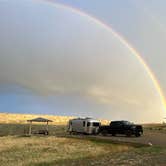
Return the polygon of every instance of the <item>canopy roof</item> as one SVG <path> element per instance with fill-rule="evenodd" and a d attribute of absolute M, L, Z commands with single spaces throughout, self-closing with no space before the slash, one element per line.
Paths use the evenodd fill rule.
<path fill-rule="evenodd" d="M 37 118 L 36 118 L 29 120 L 26 121 L 30 122 L 54 122 L 51 120 L 40 117 Z"/>

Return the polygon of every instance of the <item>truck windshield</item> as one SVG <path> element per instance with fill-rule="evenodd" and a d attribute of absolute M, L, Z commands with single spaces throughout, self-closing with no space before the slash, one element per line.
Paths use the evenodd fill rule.
<path fill-rule="evenodd" d="M 96 122 L 93 122 L 93 126 L 98 127 L 96 126 L 100 126 L 100 123 Z"/>
<path fill-rule="evenodd" d="M 123 123 L 127 125 L 129 125 L 134 124 L 128 121 L 124 121 Z"/>

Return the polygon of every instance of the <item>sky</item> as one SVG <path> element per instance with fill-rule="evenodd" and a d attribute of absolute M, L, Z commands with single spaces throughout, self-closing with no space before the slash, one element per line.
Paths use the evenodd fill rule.
<path fill-rule="evenodd" d="M 0 112 L 23 113 L 65 115 L 84 117 L 92 117 L 100 119 L 117 120 L 123 119 L 141 123 L 144 122 L 162 122 L 166 116 L 166 109 L 163 105 L 160 94 L 153 81 L 144 66 L 133 53 L 121 40 L 121 36 L 131 46 L 138 51 L 159 83 L 163 94 L 166 96 L 165 55 L 164 57 L 166 35 L 165 24 L 166 26 L 165 9 L 166 3 L 164 0 L 138 1 L 130 0 L 122 1 L 106 0 L 102 1 L 98 0 L 67 0 L 52 1 L 38 0 L 0 0 Z M 113 33 L 116 32 L 120 38 Z"/>

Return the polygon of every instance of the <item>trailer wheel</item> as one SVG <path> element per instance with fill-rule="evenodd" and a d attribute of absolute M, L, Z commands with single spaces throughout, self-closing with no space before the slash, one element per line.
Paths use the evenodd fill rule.
<path fill-rule="evenodd" d="M 72 135 L 72 131 L 69 131 L 69 135 Z"/>

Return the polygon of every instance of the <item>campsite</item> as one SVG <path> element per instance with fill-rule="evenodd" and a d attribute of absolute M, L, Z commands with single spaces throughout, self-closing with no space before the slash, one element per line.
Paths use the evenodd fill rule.
<path fill-rule="evenodd" d="M 17 117 L 17 122 L 19 119 L 19 117 L 28 117 L 31 115 L 7 114 L 8 119 L 7 123 L 4 122 L 0 124 L 0 151 L 1 155 L 0 160 L 0 165 L 3 166 L 7 165 L 11 166 L 20 165 L 34 166 L 71 165 L 130 165 L 164 165 L 166 162 L 165 154 L 166 156 L 166 140 L 166 127 L 162 124 L 157 124 L 145 125 L 145 132 L 143 136 L 138 138 L 132 137 L 130 138 L 122 136 L 110 137 L 97 136 L 77 135 L 69 135 L 66 131 L 67 118 L 59 117 L 61 119 L 61 123 L 57 123 L 53 122 L 49 124 L 49 135 L 35 134 L 31 136 L 25 135 L 29 130 L 29 123 L 22 119 L 22 123 L 14 122 L 14 118 Z M 36 131 L 46 127 L 45 123 L 42 124 L 38 123 L 37 124 L 33 123 L 32 130 Z M 148 144 L 150 140 L 152 144 Z M 54 119 L 53 116 L 49 119 Z M 1 116 L 5 117 L 3 113 Z M 35 118 L 34 114 L 32 117 Z M 12 123 L 8 120 L 10 119 Z M 152 141 L 150 139 L 153 137 Z"/>
<path fill-rule="evenodd" d="M 0 0 L 0 166 L 166 166 L 166 67 L 165 63 L 166 59 L 166 0 L 58 0 Z"/>

